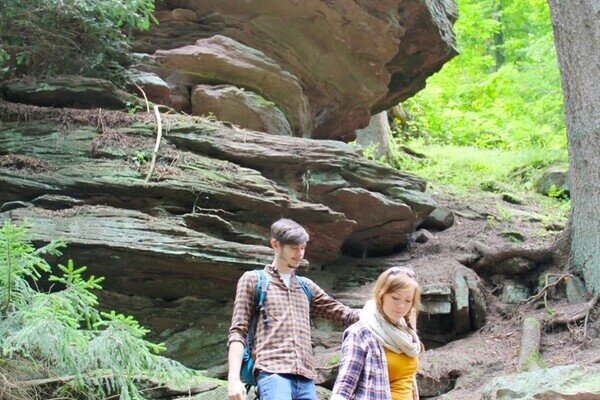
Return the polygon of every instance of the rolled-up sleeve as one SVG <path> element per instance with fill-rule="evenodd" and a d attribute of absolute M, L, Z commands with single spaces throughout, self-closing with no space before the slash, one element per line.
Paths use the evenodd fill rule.
<path fill-rule="evenodd" d="M 229 331 L 228 346 L 233 342 L 241 342 L 244 346 L 246 343 L 246 336 L 251 322 L 254 294 L 257 281 L 256 274 L 252 271 L 247 271 L 240 278 L 237 284 L 236 294 L 234 304 L 231 325 Z"/>

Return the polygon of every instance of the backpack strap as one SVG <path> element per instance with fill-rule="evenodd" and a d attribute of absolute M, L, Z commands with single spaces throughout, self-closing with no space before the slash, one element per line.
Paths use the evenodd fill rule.
<path fill-rule="evenodd" d="M 297 278 L 300 285 L 308 299 L 309 305 L 309 309 L 312 304 L 313 296 L 313 295 L 312 291 L 308 285 L 307 281 L 304 277 L 298 276 L 296 274 L 296 278 Z"/>
<path fill-rule="evenodd" d="M 255 296 L 254 307 L 255 317 L 258 313 L 262 314 L 264 323 L 268 325 L 268 320 L 265 308 L 264 303 L 266 296 L 269 283 L 269 278 L 266 273 L 264 269 L 254 270 L 257 275 L 257 283 L 255 291 Z"/>
<path fill-rule="evenodd" d="M 266 296 L 269 283 L 269 278 L 264 269 L 253 270 L 257 276 L 257 283 L 255 289 L 253 315 L 251 326 L 248 333 L 247 347 L 251 350 L 254 338 L 254 334 L 256 330 L 258 315 L 262 313 L 264 324 L 268 326 L 268 319 L 264 303 Z M 305 278 L 297 275 L 296 276 L 300 285 L 308 299 L 309 307 L 312 303 L 313 298 L 313 294 Z"/>
<path fill-rule="evenodd" d="M 267 319 L 265 310 L 264 303 L 269 282 L 269 279 L 264 270 L 256 270 L 254 271 L 257 276 L 257 281 L 254 293 L 254 303 L 252 313 L 252 319 L 246 337 L 246 344 L 245 349 L 249 356 L 252 350 L 258 319 L 258 315 L 262 312 L 265 323 L 267 323 Z"/>

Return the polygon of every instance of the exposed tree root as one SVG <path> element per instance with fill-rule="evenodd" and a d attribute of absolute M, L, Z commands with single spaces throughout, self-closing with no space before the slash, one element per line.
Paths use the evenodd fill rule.
<path fill-rule="evenodd" d="M 555 274 L 550 274 L 546 275 L 546 280 L 545 285 L 539 292 L 532 296 L 526 299 L 519 302 L 513 311 L 512 315 L 515 316 L 518 310 L 521 305 L 531 303 L 543 297 L 545 307 L 548 308 L 547 303 L 547 294 L 550 289 L 556 286 L 567 279 L 572 277 L 572 275 L 567 273 L 559 276 Z M 549 278 L 553 276 L 558 276 L 558 278 L 552 282 L 548 282 Z"/>
<path fill-rule="evenodd" d="M 476 271 L 484 270 L 489 267 L 500 263 L 509 259 L 518 257 L 533 261 L 539 264 L 546 263 L 553 263 L 556 259 L 556 250 L 554 246 L 553 247 L 538 249 L 527 249 L 515 247 L 497 249 L 493 249 L 481 243 L 475 243 L 474 246 L 477 252 L 483 256 L 470 265 L 468 266 Z M 525 273 L 530 272 L 528 269 L 522 272 Z"/>
<path fill-rule="evenodd" d="M 584 319 L 584 336 L 587 336 L 587 325 L 591 311 L 593 310 L 597 303 L 600 299 L 600 295 L 596 295 L 596 296 L 586 303 L 582 309 L 575 313 L 570 316 L 563 316 L 563 315 L 555 317 L 545 322 L 544 325 L 545 330 L 549 330 L 557 326 L 564 325 L 568 326 L 576 323 Z"/>
<path fill-rule="evenodd" d="M 476 272 L 485 271 L 485 269 L 513 258 L 521 258 L 532 261 L 537 264 L 562 264 L 568 257 L 570 251 L 571 239 L 571 217 L 569 217 L 562 233 L 551 246 L 545 248 L 533 249 L 527 249 L 519 247 L 506 247 L 498 249 L 494 249 L 479 242 L 474 243 L 474 250 L 481 256 L 472 258 L 470 263 L 465 264 Z M 532 269 L 524 269 L 519 273 L 524 274 L 532 271 Z"/>

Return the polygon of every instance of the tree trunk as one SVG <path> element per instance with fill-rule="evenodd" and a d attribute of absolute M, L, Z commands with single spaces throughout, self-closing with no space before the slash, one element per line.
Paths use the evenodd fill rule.
<path fill-rule="evenodd" d="M 571 261 L 574 268 L 583 275 L 588 290 L 596 294 L 600 293 L 600 93 L 600 2 L 596 0 L 548 0 L 551 14 L 565 102 L 565 114 L 568 140 L 570 171 L 570 188 L 572 207 Z"/>
<path fill-rule="evenodd" d="M 504 47 L 504 39 L 502 29 L 494 33 L 493 38 L 493 53 L 495 61 L 495 66 L 493 67 L 493 71 L 489 72 L 497 71 L 503 66 L 505 62 Z M 502 28 L 502 20 L 501 16 L 502 12 L 502 4 L 498 3 L 495 4 L 496 10 L 493 11 L 492 18 L 495 21 L 499 22 L 499 24 Z"/>

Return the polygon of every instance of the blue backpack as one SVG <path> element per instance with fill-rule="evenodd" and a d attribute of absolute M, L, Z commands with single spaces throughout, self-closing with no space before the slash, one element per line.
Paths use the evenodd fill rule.
<path fill-rule="evenodd" d="M 255 291 L 252 321 L 246 337 L 246 344 L 244 351 L 240 375 L 242 382 L 246 383 L 247 390 L 252 386 L 256 385 L 256 381 L 253 373 L 254 365 L 254 360 L 251 355 L 258 318 L 258 314 L 262 314 L 264 322 L 268 323 L 264 305 L 265 300 L 269 283 L 269 278 L 263 268 L 254 271 L 258 277 Z M 304 277 L 296 276 L 301 286 L 307 297 L 310 305 L 313 298 L 313 294 Z"/>

